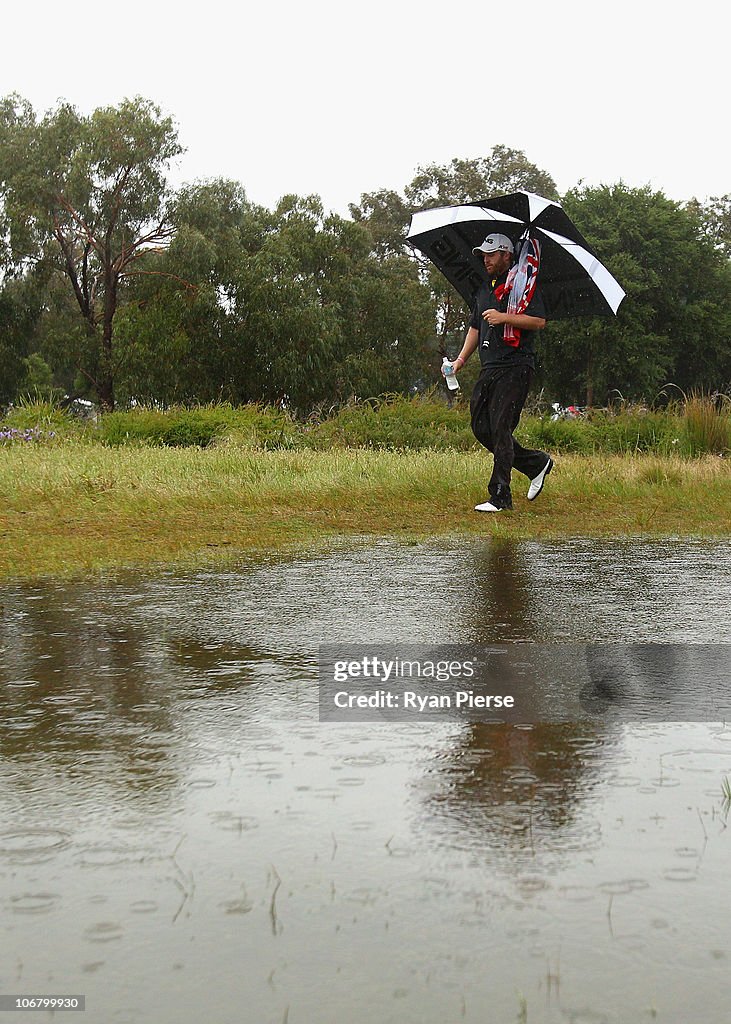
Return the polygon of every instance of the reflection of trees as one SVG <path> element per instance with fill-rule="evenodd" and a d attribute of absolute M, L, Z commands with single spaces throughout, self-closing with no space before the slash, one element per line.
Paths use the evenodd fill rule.
<path fill-rule="evenodd" d="M 163 794 L 176 784 L 178 773 L 165 738 L 173 731 L 168 697 L 151 670 L 148 641 L 143 630 L 126 616 L 108 589 L 99 595 L 81 585 L 37 584 L 15 587 L 3 597 L 4 613 L 0 625 L 0 666 L 4 713 L 0 723 L 0 751 L 5 760 L 23 765 L 28 759 L 45 771 L 55 771 L 74 776 L 92 771 L 102 789 Z M 23 786 L 33 786 L 34 772 L 17 775 Z"/>
<path fill-rule="evenodd" d="M 268 655 L 244 644 L 215 640 L 211 642 L 187 634 L 196 630 L 196 622 L 177 593 L 173 621 L 165 621 L 166 593 L 139 595 L 139 580 L 131 592 L 120 585 L 42 584 L 15 585 L 4 593 L 0 621 L 0 693 L 4 702 L 0 723 L 0 753 L 7 762 L 43 764 L 44 768 L 74 773 L 92 768 L 101 785 L 161 795 L 177 787 L 187 767 L 185 753 L 187 726 L 179 711 L 186 698 L 212 697 L 238 689 L 250 682 Z"/>

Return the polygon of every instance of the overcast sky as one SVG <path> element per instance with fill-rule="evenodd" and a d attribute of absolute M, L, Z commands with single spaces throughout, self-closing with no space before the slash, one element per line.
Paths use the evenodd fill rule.
<path fill-rule="evenodd" d="M 500 4 L 423 0 L 372 0 L 368 6 L 323 0 L 238 3 L 206 0 L 195 5 L 156 0 L 76 6 L 30 0 L 5 11 L 0 95 L 17 91 L 42 112 L 64 97 L 84 112 L 137 94 L 150 98 L 175 117 L 186 152 L 173 173 L 176 183 L 221 175 L 241 182 L 252 200 L 272 207 L 285 192 L 321 194 L 326 207 L 342 212 L 364 192 L 386 187 L 401 190 L 419 165 L 487 155 L 496 143 L 523 150 L 530 160 L 553 175 L 561 192 L 580 182 L 649 185 L 678 200 L 729 193 L 728 97 L 730 8 L 704 0 L 688 4 L 640 0 L 590 4 L 582 0 L 517 0 Z"/>

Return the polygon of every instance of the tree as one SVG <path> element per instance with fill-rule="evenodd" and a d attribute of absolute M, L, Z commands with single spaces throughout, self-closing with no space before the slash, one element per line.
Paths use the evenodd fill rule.
<path fill-rule="evenodd" d="M 557 187 L 551 176 L 529 161 L 523 152 L 496 144 L 489 156 L 470 159 L 456 158 L 444 165 L 433 164 L 418 168 L 413 179 L 404 189 L 403 196 L 391 189 L 362 194 L 360 204 L 350 204 L 349 208 L 352 218 L 368 228 L 374 247 L 379 254 L 404 252 L 405 238 L 411 215 L 419 209 L 481 201 L 491 196 L 522 190 L 532 191 L 551 199 L 558 199 Z"/>
<path fill-rule="evenodd" d="M 558 199 L 557 187 L 551 176 L 528 160 L 523 152 L 501 145 L 495 145 L 488 157 L 469 159 L 454 158 L 448 165 L 432 164 L 418 170 L 410 185 L 404 191 L 410 206 L 414 209 L 480 201 L 492 196 L 523 190 L 531 191 L 551 199 Z"/>
<path fill-rule="evenodd" d="M 0 293 L 0 405 L 8 403 L 14 398 L 18 387 L 23 378 L 25 370 L 24 359 L 26 351 L 25 335 L 29 325 L 26 309 L 18 303 L 15 296 L 6 285 Z"/>
<path fill-rule="evenodd" d="M 274 221 L 260 249 L 243 260 L 234 300 L 235 310 L 250 332 L 263 399 L 283 400 L 303 412 L 321 401 L 341 401 L 351 396 L 369 397 L 393 389 L 407 389 L 423 370 L 425 345 L 430 334 L 430 310 L 428 292 L 418 281 L 404 255 L 378 257 L 372 253 L 369 234 L 362 226 L 333 214 L 325 214 L 319 197 L 284 196 L 274 213 Z"/>
<path fill-rule="evenodd" d="M 727 259 L 731 258 L 731 195 L 728 194 L 720 197 L 712 197 L 707 203 L 701 203 L 696 199 L 691 200 L 687 205 L 688 212 L 698 220 L 703 233 Z"/>
<path fill-rule="evenodd" d="M 141 260 L 167 244 L 172 230 L 165 211 L 168 195 L 165 173 L 171 160 L 182 151 L 172 119 L 164 116 L 156 105 L 139 97 L 125 100 L 116 107 L 99 108 L 86 118 L 65 102 L 39 120 L 28 102 L 15 95 L 0 100 L 0 195 L 4 210 L 4 259 L 12 271 L 19 274 L 36 264 L 65 275 L 84 329 L 75 337 L 71 356 L 79 372 L 88 380 L 103 408 L 114 408 L 114 383 L 119 367 L 114 344 L 114 320 L 128 281 L 135 274 L 148 272 L 138 268 Z"/>
<path fill-rule="evenodd" d="M 165 402 L 211 400 L 282 402 L 305 414 L 317 403 L 342 401 L 353 395 L 367 397 L 393 390 L 407 390 L 425 374 L 424 350 L 431 334 L 429 291 L 420 283 L 407 256 L 375 256 L 366 228 L 325 211 L 318 196 L 286 196 L 272 212 L 250 203 L 238 183 L 218 180 L 194 184 L 179 193 L 169 211 L 176 232 L 165 252 L 149 256 L 142 265 L 149 273 L 134 279 L 118 319 L 117 342 L 124 360 L 119 380 L 120 394 Z"/>
<path fill-rule="evenodd" d="M 633 188 L 620 184 L 571 190 L 563 199 L 563 207 L 628 294 L 615 318 L 576 319 L 551 325 L 544 338 L 546 377 L 552 391 L 561 399 L 587 403 L 604 402 L 614 388 L 626 398 L 652 398 L 668 380 L 684 387 L 718 385 L 731 370 L 731 303 L 728 268 L 692 212 L 650 188 Z"/>
<path fill-rule="evenodd" d="M 251 390 L 255 375 L 254 342 L 250 326 L 235 308 L 242 266 L 261 247 L 267 234 L 273 230 L 273 213 L 249 202 L 240 184 L 220 178 L 187 185 L 176 194 L 168 209 L 174 234 L 166 251 L 148 255 L 140 266 L 146 271 L 129 283 L 127 300 L 118 317 L 117 340 L 123 362 L 118 384 L 122 397 L 171 402 L 228 400 L 235 403 L 262 397 Z"/>

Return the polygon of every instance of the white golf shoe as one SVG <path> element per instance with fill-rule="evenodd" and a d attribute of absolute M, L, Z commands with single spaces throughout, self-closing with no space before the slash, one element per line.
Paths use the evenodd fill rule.
<path fill-rule="evenodd" d="M 554 465 L 553 460 L 549 457 L 546 464 L 539 474 L 530 481 L 529 489 L 527 495 L 527 500 L 531 501 L 536 499 L 542 491 L 546 477 L 551 471 Z"/>
<path fill-rule="evenodd" d="M 484 512 L 496 512 L 503 511 L 505 508 L 494 505 L 489 501 L 476 505 L 474 508 L 475 511 Z"/>

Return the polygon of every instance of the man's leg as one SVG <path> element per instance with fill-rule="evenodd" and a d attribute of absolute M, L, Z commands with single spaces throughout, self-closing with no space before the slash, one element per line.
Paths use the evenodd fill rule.
<path fill-rule="evenodd" d="M 510 494 L 510 480 L 515 457 L 515 443 L 512 433 L 519 421 L 521 412 L 527 396 L 530 379 L 530 368 L 523 366 L 512 366 L 496 372 L 489 393 L 488 401 L 494 460 L 493 474 L 488 486 L 489 493 L 493 496 Z"/>
<path fill-rule="evenodd" d="M 472 395 L 470 405 L 472 431 L 479 442 L 490 451 L 494 451 L 493 436 L 491 421 L 491 407 L 492 383 L 494 371 L 489 371 L 480 375 Z M 512 501 L 508 487 L 496 492 L 490 492 L 490 500 L 474 507 L 476 511 L 485 512 L 493 512 L 512 507 Z"/>
<path fill-rule="evenodd" d="M 513 467 L 520 472 L 532 480 L 544 469 L 549 460 L 548 454 L 539 450 L 530 450 L 522 447 L 517 440 L 513 439 L 514 454 Z"/>
<path fill-rule="evenodd" d="M 513 437 L 513 468 L 530 478 L 532 486 L 529 491 L 528 497 L 530 501 L 539 494 L 543 484 L 543 477 L 551 470 L 552 462 L 548 454 L 540 450 L 533 450 L 525 448 Z M 525 393 L 511 430 L 516 430 L 528 392 L 533 371 L 528 367 L 525 385 Z"/>
<path fill-rule="evenodd" d="M 472 431 L 478 441 L 486 448 L 492 452 L 492 438 L 490 428 L 490 418 L 487 397 L 487 384 L 483 373 L 481 374 L 473 390 L 470 402 L 471 424 Z"/>

